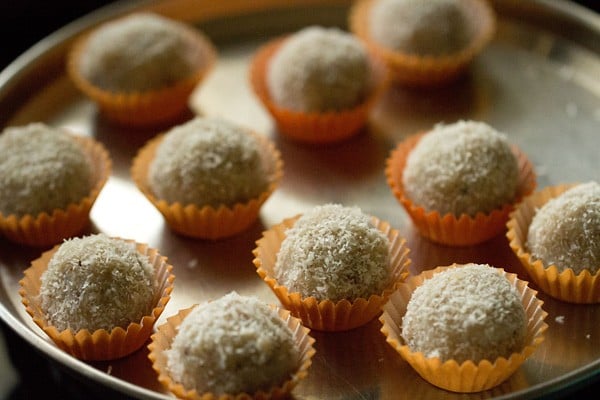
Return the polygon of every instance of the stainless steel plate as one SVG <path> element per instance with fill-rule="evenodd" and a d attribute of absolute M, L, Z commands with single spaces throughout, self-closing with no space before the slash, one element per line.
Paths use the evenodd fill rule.
<path fill-rule="evenodd" d="M 160 321 L 184 307 L 236 290 L 275 304 L 276 298 L 254 272 L 251 252 L 262 231 L 280 220 L 327 201 L 358 205 L 366 212 L 390 221 L 409 241 L 413 273 L 454 262 L 486 262 L 518 273 L 521 278 L 528 279 L 502 235 L 480 246 L 458 249 L 435 245 L 419 237 L 384 181 L 383 166 L 390 149 L 406 136 L 441 121 L 450 122 L 460 119 L 483 120 L 505 133 L 529 155 L 537 170 L 539 187 L 565 182 L 600 180 L 598 158 L 600 144 L 600 17 L 563 1 L 494 1 L 500 18 L 496 39 L 475 62 L 466 78 L 449 87 L 428 92 L 391 88 L 374 111 L 367 130 L 358 136 L 337 146 L 310 147 L 279 138 L 270 118 L 250 90 L 247 78 L 248 62 L 257 46 L 274 36 L 311 24 L 345 26 L 349 1 L 269 0 L 256 1 L 162 0 L 118 4 L 95 13 L 68 26 L 35 46 L 0 74 L 0 124 L 4 126 L 39 121 L 96 137 L 110 149 L 115 170 L 93 209 L 91 232 L 100 231 L 149 243 L 171 259 L 177 277 L 173 296 Z M 135 187 L 129 177 L 130 162 L 137 149 L 158 130 L 134 131 L 110 126 L 97 115 L 95 106 L 77 92 L 64 73 L 64 57 L 74 36 L 106 19 L 134 9 L 151 9 L 192 23 L 205 31 L 217 44 L 221 55 L 216 69 L 192 97 L 190 107 L 195 112 L 224 116 L 272 137 L 285 159 L 285 176 L 281 186 L 265 204 L 258 223 L 238 237 L 215 242 L 187 239 L 171 233 L 158 213 Z M 559 302 L 541 293 L 550 326 L 543 344 L 507 382 L 484 393 L 464 395 L 445 392 L 426 383 L 384 342 L 377 319 L 361 328 L 341 333 L 314 332 L 317 352 L 309 375 L 292 393 L 298 399 L 390 399 L 415 398 L 432 399 L 529 398 L 549 394 L 600 372 L 600 305 L 575 305 Z M 0 317 L 30 344 L 61 365 L 94 382 L 142 399 L 169 397 L 157 381 L 144 349 L 124 359 L 99 363 L 83 363 L 58 350 L 25 312 L 18 294 L 18 281 L 31 260 L 37 257 L 41 250 L 19 247 L 0 238 Z"/>

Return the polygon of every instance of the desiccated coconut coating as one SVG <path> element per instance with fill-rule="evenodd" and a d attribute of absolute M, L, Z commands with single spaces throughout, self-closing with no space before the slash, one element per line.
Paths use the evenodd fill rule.
<path fill-rule="evenodd" d="M 286 380 L 299 368 L 300 356 L 292 332 L 276 312 L 255 298 L 242 296 L 232 292 L 216 300 L 195 308 L 182 322 L 170 348 L 166 351 L 167 357 L 167 368 L 172 378 L 183 385 L 188 390 L 196 389 L 199 394 L 210 392 L 217 394 L 253 393 L 259 390 L 267 390 L 273 386 L 282 384 Z"/>
<path fill-rule="evenodd" d="M 428 211 L 437 211 L 442 215 L 449 213 L 459 216 L 463 213 L 474 217 L 478 212 L 488 213 L 514 200 L 518 184 L 519 172 L 517 160 L 512 151 L 505 135 L 481 122 L 467 121 L 460 121 L 450 125 L 438 125 L 431 131 L 422 137 L 408 157 L 403 174 L 404 189 L 407 197 Z"/>
<path fill-rule="evenodd" d="M 223 204 L 232 205 L 238 202 L 244 202 L 259 196 L 268 187 L 269 179 L 258 142 L 243 128 L 221 119 L 211 118 L 196 118 L 169 131 L 157 149 L 156 155 L 149 169 L 149 183 L 154 194 L 159 198 L 174 203 L 219 206 Z"/>
<path fill-rule="evenodd" d="M 91 162 L 80 145 L 67 133 L 60 129 L 52 128 L 41 123 L 33 123 L 27 125 L 6 128 L 0 135 L 0 212 L 5 216 L 14 214 L 19 217 L 27 214 L 36 215 L 42 212 L 50 213 L 55 209 L 65 208 L 71 203 L 80 202 L 92 189 L 92 169 Z"/>
<path fill-rule="evenodd" d="M 596 182 L 589 182 L 584 184 L 580 184 L 568 190 L 557 197 L 549 201 L 539 209 L 533 218 L 528 231 L 527 245 L 534 259 L 539 259 L 543 261 L 545 266 L 556 265 L 560 272 L 570 267 L 576 275 L 586 269 L 592 274 L 597 273 L 600 268 L 600 185 Z"/>
<path fill-rule="evenodd" d="M 413 292 L 402 322 L 402 336 L 412 352 L 422 352 L 427 358 L 438 357 L 444 362 L 453 358 L 460 364 L 468 359 L 476 363 L 484 359 L 492 361 L 499 357 L 507 358 L 514 352 L 520 352 L 525 344 L 527 324 L 527 317 L 518 293 L 506 278 L 489 265 L 468 264 L 437 273 L 427 280 Z"/>
<path fill-rule="evenodd" d="M 152 13 L 138 13 L 120 20 L 107 23 L 91 34 L 81 54 L 79 67 L 82 75 L 95 85 L 109 91 L 124 92 L 136 92 L 159 89 L 191 76 L 196 71 L 201 60 L 201 52 L 185 35 L 183 24 Z"/>
<path fill-rule="evenodd" d="M 279 284 L 287 287 L 290 292 L 300 292 L 303 297 L 314 297 L 318 300 L 329 300 L 336 302 L 344 299 L 353 300 L 360 297 L 368 298 L 372 295 L 380 295 L 388 284 L 390 279 L 389 250 L 389 241 L 385 235 L 372 225 L 370 218 L 357 207 L 345 207 L 335 204 L 326 204 L 309 210 L 297 220 L 292 228 L 288 229 L 279 251 L 274 269 L 276 278 Z"/>
<path fill-rule="evenodd" d="M 350 34 L 335 28 L 325 28 L 313 26 L 302 29 L 286 40 L 271 60 L 267 75 L 267 85 L 271 96 L 276 104 L 284 108 L 304 112 L 315 112 L 334 111 L 352 108 L 361 102 L 369 90 L 371 74 L 368 55 L 362 44 Z"/>
<path fill-rule="evenodd" d="M 373 39 L 381 45 L 390 49 L 421 56 L 441 56 L 455 53 L 467 47 L 473 35 L 472 25 L 461 1 L 457 0 L 379 0 L 373 4 L 370 15 L 370 33 Z"/>
<path fill-rule="evenodd" d="M 154 269 L 147 257 L 139 253 L 134 244 L 100 234 L 80 238 L 74 238 L 64 242 L 50 260 L 47 269 L 41 277 L 40 297 L 42 309 L 49 323 L 61 331 L 69 328 L 74 331 L 86 329 L 92 332 L 99 329 L 110 330 L 115 327 L 125 328 L 132 322 L 139 323 L 142 317 L 150 314 L 153 307 L 153 300 L 157 287 Z"/>

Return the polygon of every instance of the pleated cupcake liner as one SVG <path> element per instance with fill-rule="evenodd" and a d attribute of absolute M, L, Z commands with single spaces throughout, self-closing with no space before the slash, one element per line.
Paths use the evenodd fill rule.
<path fill-rule="evenodd" d="M 340 331 L 349 330 L 364 325 L 373 319 L 381 312 L 381 308 L 398 283 L 405 279 L 408 274 L 408 267 L 410 263 L 408 256 L 409 251 L 404 240 L 397 230 L 393 229 L 387 222 L 372 217 L 373 225 L 387 236 L 390 242 L 390 253 L 391 275 L 389 286 L 381 293 L 374 294 L 367 298 L 358 298 L 351 301 L 346 299 L 335 302 L 328 300 L 318 300 L 313 297 L 303 297 L 299 292 L 290 292 L 288 288 L 278 283 L 275 277 L 274 267 L 281 244 L 286 236 L 286 230 L 292 227 L 300 216 L 283 220 L 283 221 L 264 232 L 262 238 L 257 241 L 257 246 L 253 252 L 255 256 L 253 261 L 257 269 L 258 275 L 264 280 L 281 302 L 284 308 L 290 310 L 293 315 L 301 319 L 305 325 L 315 330 L 324 331 Z"/>
<path fill-rule="evenodd" d="M 270 62 L 272 58 L 284 43 L 287 37 L 272 40 L 258 49 L 251 63 L 250 70 L 250 81 L 254 92 L 276 122 L 278 132 L 284 136 L 296 141 L 315 145 L 336 143 L 346 140 L 359 133 L 361 129 L 367 122 L 372 109 L 387 87 L 388 79 L 384 65 L 376 60 L 371 60 L 371 69 L 373 74 L 370 92 L 361 103 L 351 108 L 339 111 L 315 112 L 304 112 L 292 110 L 279 106 L 271 97 L 267 84 L 267 76 Z"/>
<path fill-rule="evenodd" d="M 519 171 L 518 184 L 515 198 L 512 202 L 494 210 L 489 213 L 478 213 L 474 216 L 463 214 L 458 217 L 450 213 L 443 215 L 436 211 L 428 211 L 423 207 L 415 203 L 405 195 L 403 181 L 403 172 L 410 153 L 426 133 L 422 133 L 410 136 L 398 144 L 387 159 L 385 172 L 388 184 L 397 200 L 404 208 L 421 235 L 434 242 L 450 246 L 466 246 L 478 244 L 488 240 L 504 232 L 509 214 L 521 199 L 535 190 L 536 184 L 536 176 L 532 164 L 524 153 L 517 147 L 513 145 L 512 150 L 517 159 Z"/>
<path fill-rule="evenodd" d="M 100 192 L 110 176 L 112 168 L 112 162 L 109 154 L 103 145 L 92 138 L 81 136 L 74 136 L 73 139 L 80 144 L 91 162 L 93 185 L 90 193 L 78 202 L 70 204 L 63 209 L 56 209 L 50 212 L 43 212 L 36 215 L 27 214 L 22 216 L 17 216 L 13 214 L 6 216 L 0 213 L 0 232 L 10 240 L 17 243 L 35 247 L 45 247 L 54 245 L 81 232 L 90 221 L 89 215 L 92 207 Z"/>
<path fill-rule="evenodd" d="M 113 91 L 104 89 L 96 85 L 81 74 L 79 64 L 89 36 L 92 32 L 82 36 L 75 42 L 68 55 L 67 64 L 67 72 L 72 81 L 81 92 L 96 103 L 101 113 L 108 120 L 120 125 L 135 127 L 145 127 L 167 123 L 175 120 L 184 113 L 188 106 L 189 98 L 191 94 L 213 68 L 217 58 L 217 51 L 209 39 L 201 32 L 190 27 L 183 27 L 183 33 L 186 39 L 201 51 L 201 60 L 196 71 L 189 76 L 183 78 L 169 86 L 139 92 Z"/>
<path fill-rule="evenodd" d="M 188 237 L 215 240 L 233 236 L 242 232 L 247 229 L 257 220 L 262 206 L 278 186 L 283 174 L 283 162 L 280 154 L 271 141 L 259 134 L 251 133 L 259 144 L 269 176 L 269 185 L 259 196 L 246 202 L 239 202 L 232 205 L 222 205 L 216 208 L 208 205 L 204 206 L 192 204 L 170 203 L 154 195 L 148 181 L 148 172 L 158 147 L 164 138 L 163 134 L 152 139 L 144 146 L 140 150 L 134 159 L 131 170 L 131 175 L 136 185 L 151 203 L 160 211 L 168 225 L 173 231 Z"/>
<path fill-rule="evenodd" d="M 383 308 L 384 312 L 380 318 L 382 325 L 381 331 L 384 335 L 388 344 L 401 355 L 423 379 L 436 386 L 452 392 L 469 393 L 483 391 L 499 385 L 513 374 L 544 340 L 544 333 L 549 326 L 544 322 L 547 314 L 542 308 L 543 302 L 536 297 L 538 292 L 528 287 L 528 282 L 518 279 L 516 274 L 508 273 L 497 267 L 498 272 L 507 278 L 513 287 L 518 291 L 528 320 L 527 327 L 526 345 L 521 351 L 513 353 L 507 357 L 499 357 L 494 360 L 483 360 L 476 362 L 469 360 L 459 363 L 455 360 L 443 361 L 436 357 L 426 358 L 423 353 L 411 351 L 402 338 L 402 319 L 414 290 L 435 274 L 450 268 L 460 267 L 460 265 L 454 264 L 450 266 L 425 271 L 416 276 L 411 277 L 399 285 L 398 290 L 392 294 Z"/>
<path fill-rule="evenodd" d="M 91 361 L 108 360 L 120 358 L 130 354 L 141 348 L 153 332 L 153 326 L 163 311 L 170 298 L 175 277 L 172 273 L 172 267 L 164 256 L 160 255 L 158 251 L 145 244 L 126 241 L 135 244 L 137 251 L 148 258 L 155 270 L 155 275 L 158 285 L 153 301 L 153 308 L 149 315 L 143 316 L 140 321 L 133 321 L 126 327 L 116 327 L 109 331 L 105 329 L 90 331 L 86 329 L 75 331 L 68 329 L 60 331 L 48 321 L 42 308 L 40 298 L 41 276 L 47 269 L 48 263 L 61 245 L 56 246 L 52 249 L 43 253 L 40 257 L 32 262 L 30 267 L 24 271 L 24 277 L 19 281 L 20 287 L 19 293 L 27 312 L 33 320 L 50 338 L 59 348 L 79 359 Z"/>
<path fill-rule="evenodd" d="M 150 351 L 148 356 L 154 369 L 158 375 L 159 382 L 168 390 L 179 398 L 190 400 L 257 400 L 280 399 L 289 398 L 289 394 L 298 383 L 307 376 L 315 351 L 313 346 L 315 341 L 310 335 L 310 330 L 302 326 L 301 321 L 291 315 L 289 311 L 277 308 L 278 315 L 284 320 L 292 332 L 300 353 L 300 361 L 298 370 L 293 373 L 290 379 L 276 385 L 265 391 L 261 390 L 254 393 L 216 394 L 211 392 L 205 393 L 199 393 L 195 390 L 188 390 L 181 384 L 173 380 L 168 372 L 166 350 L 170 349 L 174 338 L 178 331 L 180 325 L 185 318 L 196 306 L 191 306 L 168 318 L 164 324 L 158 327 L 156 333 L 152 335 L 152 342 L 147 346 Z"/>
<path fill-rule="evenodd" d="M 405 53 L 387 48 L 379 44 L 370 35 L 370 18 L 371 8 L 377 0 L 358 0 L 353 5 L 349 14 L 349 24 L 351 31 L 361 39 L 375 56 L 383 61 L 387 67 L 394 82 L 404 86 L 425 88 L 441 86 L 455 80 L 464 73 L 475 57 L 481 52 L 494 36 L 496 23 L 495 15 L 491 7 L 483 0 L 462 0 L 467 4 L 464 8 L 470 14 L 469 19 L 474 24 L 474 36 L 467 47 L 456 53 L 440 56 L 423 56 Z"/>
<path fill-rule="evenodd" d="M 527 247 L 527 237 L 530 224 L 538 209 L 550 200 L 558 196 L 569 189 L 575 186 L 575 184 L 564 184 L 560 185 L 547 187 L 525 198 L 510 215 L 507 225 L 508 230 L 506 234 L 511 248 L 521 262 L 530 277 L 543 292 L 559 300 L 571 303 L 584 304 L 591 304 L 600 303 L 600 273 L 592 274 L 586 269 L 576 275 L 572 269 L 568 268 L 561 272 L 555 265 L 546 265 L 542 260 L 536 259 L 531 255 Z"/>

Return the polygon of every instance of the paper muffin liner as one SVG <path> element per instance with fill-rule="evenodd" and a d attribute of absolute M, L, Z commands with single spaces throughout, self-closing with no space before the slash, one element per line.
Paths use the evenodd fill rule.
<path fill-rule="evenodd" d="M 131 172 L 132 177 L 136 185 L 148 199 L 161 213 L 172 230 L 180 234 L 194 238 L 209 239 L 219 239 L 233 236 L 249 228 L 257 219 L 262 205 L 267 200 L 277 187 L 283 175 L 283 162 L 279 152 L 268 138 L 250 131 L 249 133 L 256 139 L 261 149 L 260 153 L 265 157 L 265 163 L 269 177 L 269 184 L 266 190 L 257 197 L 243 203 L 237 203 L 231 206 L 222 205 L 217 208 L 210 206 L 200 206 L 193 204 L 170 203 L 155 196 L 152 191 L 148 181 L 148 172 L 158 147 L 164 138 L 164 135 L 160 135 L 150 140 L 146 145 L 142 147 L 133 161 Z"/>
<path fill-rule="evenodd" d="M 60 331 L 49 323 L 41 306 L 40 296 L 41 276 L 46 270 L 50 260 L 61 245 L 56 246 L 52 249 L 45 252 L 37 259 L 32 262 L 30 267 L 24 271 L 24 277 L 19 281 L 21 298 L 28 314 L 32 316 L 33 320 L 54 342 L 61 349 L 79 359 L 93 361 L 118 359 L 125 356 L 141 348 L 152 333 L 154 324 L 163 311 L 170 298 L 175 277 L 171 272 L 173 267 L 167 262 L 167 258 L 159 254 L 157 250 L 145 244 L 125 240 L 130 243 L 135 243 L 138 252 L 148 257 L 155 270 L 155 274 L 158 284 L 153 300 L 154 306 L 150 314 L 142 317 L 140 321 L 132 322 L 125 328 L 116 327 L 109 331 L 102 329 L 91 331 L 84 329 L 75 332 L 70 329 Z"/>
<path fill-rule="evenodd" d="M 322 112 L 304 112 L 291 110 L 281 107 L 271 98 L 267 83 L 267 76 L 269 64 L 271 59 L 288 37 L 283 37 L 271 41 L 259 48 L 253 58 L 250 68 L 250 81 L 254 92 L 276 122 L 280 134 L 296 141 L 311 144 L 329 144 L 343 141 L 357 134 L 366 123 L 372 109 L 387 87 L 388 78 L 385 66 L 375 58 L 370 61 L 373 74 L 370 92 L 362 102 L 354 107 L 346 110 Z"/>
<path fill-rule="evenodd" d="M 188 106 L 188 101 L 192 92 L 211 70 L 217 58 L 217 52 L 210 39 L 201 32 L 190 27 L 184 26 L 184 34 L 187 39 L 201 50 L 200 62 L 196 71 L 191 75 L 169 86 L 157 89 L 138 92 L 117 92 L 104 89 L 96 85 L 81 74 L 79 64 L 87 41 L 91 32 L 77 39 L 68 55 L 67 64 L 67 71 L 72 81 L 79 90 L 97 104 L 101 113 L 110 121 L 123 126 L 142 127 L 156 125 L 170 122 L 183 115 Z"/>
<path fill-rule="evenodd" d="M 58 243 L 81 232 L 89 222 L 90 211 L 101 190 L 110 176 L 112 164 L 109 154 L 103 145 L 92 138 L 80 136 L 73 136 L 74 140 L 80 144 L 91 162 L 93 186 L 89 194 L 78 202 L 70 204 L 63 209 L 56 209 L 49 213 L 43 212 L 36 215 L 27 214 L 19 217 L 13 214 L 5 216 L 0 213 L 0 232 L 10 240 L 17 243 L 38 247 L 50 246 Z"/>
<path fill-rule="evenodd" d="M 525 198 L 513 211 L 507 224 L 508 230 L 506 234 L 511 248 L 517 256 L 531 278 L 543 292 L 555 298 L 566 302 L 582 304 L 600 303 L 600 272 L 592 275 L 589 270 L 585 270 L 576 275 L 572 269 L 568 268 L 561 272 L 555 265 L 545 265 L 542 260 L 536 259 L 530 254 L 526 244 L 529 226 L 538 209 L 550 200 L 558 196 L 567 190 L 575 186 L 577 184 L 564 184 L 560 185 L 547 187 Z"/>
<path fill-rule="evenodd" d="M 527 329 L 526 344 L 521 351 L 511 354 L 508 358 L 499 357 L 495 360 L 482 360 L 478 363 L 468 360 L 460 364 L 455 360 L 448 360 L 443 362 L 437 357 L 427 358 L 420 352 L 412 352 L 401 336 L 402 319 L 406 311 L 407 305 L 415 289 L 435 274 L 449 268 L 460 267 L 460 265 L 454 264 L 450 266 L 425 271 L 416 276 L 412 276 L 400 285 L 397 291 L 393 293 L 383 308 L 383 313 L 380 319 L 382 326 L 381 330 L 387 341 L 415 370 L 423 379 L 436 386 L 449 391 L 466 393 L 483 391 L 498 385 L 511 376 L 544 340 L 544 333 L 548 327 L 544 320 L 548 314 L 542 309 L 543 302 L 536 297 L 538 292 L 528 287 L 528 282 L 518 279 L 516 274 L 508 273 L 497 267 L 498 272 L 507 278 L 511 284 L 519 293 L 527 318 Z"/>
<path fill-rule="evenodd" d="M 440 56 L 423 56 L 405 53 L 384 47 L 376 42 L 371 36 L 369 27 L 371 8 L 377 0 L 358 0 L 353 6 L 349 15 L 349 23 L 351 31 L 364 41 L 373 53 L 387 65 L 391 78 L 394 82 L 402 85 L 418 87 L 431 87 L 440 86 L 456 79 L 463 73 L 472 61 L 483 49 L 493 37 L 495 30 L 495 15 L 491 7 L 483 0 L 462 0 L 467 4 L 464 8 L 469 14 L 469 19 L 474 25 L 474 35 L 469 45 L 458 53 Z"/>
<path fill-rule="evenodd" d="M 191 400 L 231 400 L 254 399 L 259 400 L 288 398 L 289 393 L 301 380 L 305 378 L 312 363 L 312 358 L 315 353 L 313 345 L 315 341 L 309 334 L 310 330 L 302 326 L 300 320 L 292 316 L 289 311 L 275 308 L 281 318 L 285 321 L 292 332 L 300 353 L 300 366 L 289 379 L 271 388 L 267 391 L 260 391 L 253 393 L 221 394 L 207 393 L 199 393 L 195 390 L 188 390 L 181 384 L 171 379 L 168 371 L 165 350 L 169 349 L 181 323 L 185 318 L 196 306 L 192 306 L 188 309 L 180 310 L 179 313 L 168 318 L 165 324 L 158 327 L 156 333 L 152 335 L 152 342 L 147 346 L 150 351 L 148 356 L 161 384 L 179 398 Z"/>
<path fill-rule="evenodd" d="M 346 299 L 335 302 L 328 300 L 318 300 L 313 297 L 304 297 L 298 292 L 291 292 L 284 286 L 279 284 L 275 277 L 274 268 L 279 250 L 282 242 L 286 236 L 286 230 L 292 227 L 300 216 L 296 216 L 285 220 L 264 232 L 262 238 L 257 241 L 257 247 L 252 251 L 255 257 L 253 261 L 257 269 L 257 273 L 269 286 L 285 308 L 291 311 L 293 315 L 301 319 L 305 325 L 315 330 L 324 331 L 340 331 L 349 330 L 366 324 L 379 314 L 382 306 L 399 283 L 407 277 L 410 261 L 405 239 L 386 222 L 375 217 L 371 217 L 374 226 L 386 235 L 390 243 L 390 255 L 391 277 L 389 286 L 381 293 L 374 294 L 368 298 L 358 298 L 352 301 Z"/>
<path fill-rule="evenodd" d="M 478 244 L 497 236 L 505 230 L 509 214 L 513 210 L 514 204 L 518 203 L 523 197 L 533 192 L 536 186 L 536 176 L 531 163 L 525 154 L 518 147 L 511 145 L 512 150 L 518 161 L 519 175 L 516 196 L 513 202 L 485 214 L 480 212 L 473 217 L 464 213 L 458 217 L 450 213 L 443 215 L 436 211 L 427 211 L 421 206 L 412 202 L 405 194 L 403 184 L 403 173 L 409 154 L 425 133 L 410 136 L 398 144 L 387 159 L 385 172 L 388 184 L 397 200 L 401 203 L 409 215 L 420 234 L 432 241 L 449 246 L 466 246 Z"/>

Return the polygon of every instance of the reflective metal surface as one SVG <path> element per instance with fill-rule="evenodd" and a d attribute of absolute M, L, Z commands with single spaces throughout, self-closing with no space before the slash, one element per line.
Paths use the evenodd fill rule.
<path fill-rule="evenodd" d="M 536 168 L 539 187 L 559 183 L 600 179 L 598 152 L 600 145 L 600 18 L 562 1 L 494 1 L 499 14 L 498 35 L 461 81 L 442 89 L 424 92 L 390 88 L 374 112 L 365 133 L 339 145 L 310 148 L 278 137 L 271 119 L 251 92 L 247 78 L 247 66 L 256 47 L 273 36 L 311 24 L 345 26 L 349 1 L 253 1 L 167 0 L 118 4 L 66 27 L 25 54 L 0 75 L 0 124 L 4 126 L 39 121 L 96 137 L 110 149 L 115 171 L 93 208 L 91 232 L 99 231 L 148 243 L 166 255 L 175 268 L 176 281 L 173 296 L 158 324 L 181 308 L 216 297 L 233 290 L 274 303 L 278 301 L 254 271 L 251 252 L 263 229 L 323 202 L 353 204 L 389 222 L 408 239 L 413 273 L 454 262 L 485 262 L 527 277 L 502 235 L 479 246 L 457 249 L 437 245 L 419 237 L 387 186 L 383 172 L 385 159 L 394 145 L 408 135 L 441 122 L 469 119 L 483 120 L 502 131 L 529 156 Z M 187 239 L 169 232 L 160 215 L 133 185 L 129 177 L 130 162 L 138 148 L 161 129 L 132 131 L 112 126 L 97 115 L 95 106 L 77 92 L 64 73 L 63 58 L 74 35 L 100 21 L 134 8 L 155 10 L 194 23 L 216 42 L 221 56 L 213 73 L 191 98 L 190 108 L 193 112 L 226 117 L 272 137 L 285 161 L 285 175 L 280 187 L 263 207 L 259 222 L 238 237 L 214 242 Z M 313 332 L 317 353 L 308 376 L 292 393 L 297 399 L 488 399 L 534 398 L 600 372 L 600 305 L 570 305 L 541 294 L 549 326 L 544 343 L 507 382 L 491 390 L 474 394 L 453 394 L 425 383 L 384 341 L 377 319 L 362 328 L 340 333 Z M 26 314 L 18 296 L 18 282 L 29 263 L 42 251 L 21 247 L 0 239 L 0 315 L 17 333 L 48 356 L 86 378 L 139 398 L 168 398 L 148 363 L 146 348 L 122 360 L 98 363 L 83 363 L 58 350 Z"/>

